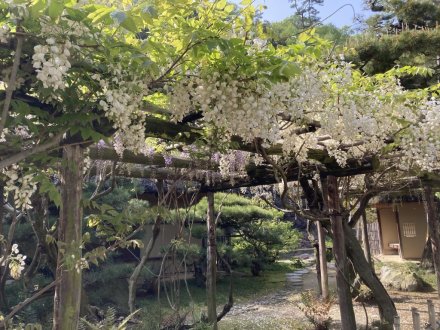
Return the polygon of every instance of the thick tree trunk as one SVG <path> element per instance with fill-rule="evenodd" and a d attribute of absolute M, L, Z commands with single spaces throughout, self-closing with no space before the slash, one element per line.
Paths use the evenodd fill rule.
<path fill-rule="evenodd" d="M 397 316 L 395 305 L 375 273 L 371 265 L 366 258 L 363 250 L 352 229 L 348 224 L 344 224 L 345 244 L 348 258 L 349 258 L 356 272 L 364 283 L 367 285 L 372 292 L 378 305 L 381 321 L 385 327 L 392 327 L 394 316 Z"/>
<path fill-rule="evenodd" d="M 143 255 L 139 263 L 134 270 L 129 280 L 129 296 L 128 305 L 131 313 L 133 313 L 135 310 L 136 288 L 139 276 L 142 269 L 145 265 L 150 256 L 151 253 L 154 247 L 160 232 L 161 217 L 158 215 L 153 226 L 152 231 L 152 236 L 144 250 Z"/>
<path fill-rule="evenodd" d="M 356 329 L 356 323 L 352 300 L 350 289 L 346 254 L 344 233 L 343 224 L 343 219 L 341 215 L 337 178 L 333 176 L 327 176 L 327 189 L 322 189 L 327 191 L 327 203 L 330 216 L 332 232 L 333 232 L 333 248 L 337 272 L 336 275 L 338 299 L 341 316 L 341 326 L 342 330 L 351 330 Z"/>
<path fill-rule="evenodd" d="M 319 249 L 320 281 L 321 295 L 323 299 L 327 299 L 329 296 L 328 277 L 327 262 L 326 253 L 325 238 L 325 234 L 321 222 L 317 221 L 318 243 Z"/>
<path fill-rule="evenodd" d="M 437 291 L 440 298 L 440 247 L 439 224 L 439 211 L 437 207 L 434 195 L 432 188 L 428 185 L 424 185 L 423 189 L 424 191 L 425 206 L 427 218 L 429 235 L 431 239 L 432 254 L 434 267 L 437 280 Z"/>
<path fill-rule="evenodd" d="M 368 233 L 367 219 L 365 210 L 363 210 L 362 217 L 362 238 L 364 253 L 366 258 L 368 262 L 372 265 L 371 251 L 370 248 Z"/>
<path fill-rule="evenodd" d="M 78 326 L 81 298 L 81 270 L 79 263 L 81 256 L 82 224 L 82 208 L 81 204 L 82 192 L 82 188 L 83 150 L 81 146 L 76 145 L 63 147 L 63 167 L 61 175 L 61 205 L 58 232 L 58 252 L 56 273 L 56 277 L 58 281 L 55 290 L 54 303 L 53 330 L 76 330 Z"/>
<path fill-rule="evenodd" d="M 217 329 L 216 295 L 216 269 L 217 271 L 216 258 L 217 254 L 216 247 L 216 228 L 214 210 L 214 195 L 211 191 L 207 195 L 208 202 L 207 219 L 207 233 L 208 237 L 207 242 L 207 278 L 206 283 L 207 297 L 208 319 L 209 323 L 212 325 L 213 329 Z"/>

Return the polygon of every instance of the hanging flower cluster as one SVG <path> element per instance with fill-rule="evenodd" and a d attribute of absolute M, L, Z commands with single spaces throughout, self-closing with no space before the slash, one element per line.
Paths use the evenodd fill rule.
<path fill-rule="evenodd" d="M 99 103 L 107 118 L 113 122 L 113 126 L 118 130 L 114 142 L 115 150 L 121 155 L 126 148 L 138 153 L 147 153 L 147 147 L 145 143 L 145 130 L 144 125 L 146 118 L 146 114 L 142 110 L 143 99 L 148 93 L 148 83 L 142 79 L 122 68 L 120 64 L 113 66 L 111 79 L 105 78 L 99 74 L 95 74 L 91 77 L 98 82 L 102 91 L 102 98 Z"/>
<path fill-rule="evenodd" d="M 45 38 L 45 43 L 34 46 L 34 55 L 32 56 L 33 66 L 36 70 L 37 74 L 37 79 L 42 82 L 45 88 L 51 88 L 55 91 L 59 89 L 62 90 L 66 88 L 65 78 L 71 66 L 71 53 L 74 49 L 78 50 L 80 45 L 72 43 L 72 40 L 85 40 L 93 37 L 88 28 L 82 23 L 71 20 L 66 17 L 61 17 L 59 24 L 52 24 L 50 17 L 42 16 L 40 19 L 41 31 L 40 36 Z"/>
<path fill-rule="evenodd" d="M 203 112 L 205 121 L 212 123 L 224 133 L 223 137 L 227 139 L 238 133 L 246 142 L 251 142 L 257 137 L 261 138 L 266 142 L 275 142 L 278 136 L 279 130 L 278 125 L 274 125 L 277 121 L 277 115 L 280 111 L 278 101 L 266 85 L 257 80 L 250 80 L 245 77 L 234 78 L 232 73 L 223 73 L 215 72 L 204 77 L 190 77 L 182 81 L 174 87 L 170 106 L 173 113 L 173 120 L 180 121 L 186 114 L 199 108 Z"/>
<path fill-rule="evenodd" d="M 71 65 L 69 61 L 70 54 L 71 42 L 68 40 L 62 44 L 56 42 L 55 38 L 51 37 L 46 39 L 46 45 L 38 45 L 34 47 L 34 55 L 32 56 L 33 66 L 36 70 L 37 74 L 37 79 L 40 80 L 45 88 L 52 88 L 56 91 L 58 89 L 64 90 L 65 86 L 64 78 Z"/>
<path fill-rule="evenodd" d="M 203 76 L 185 78 L 174 89 L 171 98 L 171 107 L 175 120 L 179 121 L 188 113 L 197 109 L 203 112 L 204 119 L 221 130 L 227 140 L 233 135 L 240 136 L 244 141 L 252 143 L 257 136 L 267 144 L 281 143 L 285 155 L 295 155 L 300 162 L 309 159 L 308 151 L 315 149 L 326 150 L 341 166 L 345 166 L 350 158 L 361 159 L 366 156 L 379 153 L 403 126 L 399 119 L 413 112 L 414 107 L 405 91 L 394 76 L 364 77 L 348 63 L 336 60 L 326 65 L 308 63 L 302 68 L 302 72 L 286 81 L 275 83 L 242 77 L 234 78 L 232 73 L 215 73 Z M 429 123 L 422 122 L 424 129 L 436 134 L 432 124 L 434 115 L 431 113 L 423 116 Z M 426 146 L 431 156 L 426 158 L 430 164 L 439 147 L 431 143 Z M 422 97 L 415 102 L 420 106 Z M 303 128 L 313 126 L 311 131 Z M 424 131 L 425 136 L 430 135 Z"/>
<path fill-rule="evenodd" d="M 0 26 L 0 42 L 3 43 L 4 43 L 8 42 L 10 30 L 9 26 L 5 25 L 1 25 L 3 26 Z"/>
<path fill-rule="evenodd" d="M 32 194 L 36 191 L 37 187 L 37 183 L 33 179 L 34 176 L 31 174 L 23 174 L 18 166 L 19 165 L 14 165 L 7 169 L 2 170 L 2 174 L 4 174 L 6 178 L 6 182 L 4 190 L 6 197 L 9 193 L 13 194 L 15 205 L 17 209 L 27 210 L 32 208 L 31 200 Z"/>
<path fill-rule="evenodd" d="M 17 279 L 19 279 L 23 270 L 24 270 L 26 256 L 22 255 L 24 254 L 19 253 L 18 246 L 17 244 L 13 244 L 11 248 L 11 254 L 5 257 L 1 257 L 0 260 L 0 265 L 5 266 L 8 262 L 8 266 L 10 270 L 10 274 L 12 278 Z"/>
<path fill-rule="evenodd" d="M 241 151 L 232 151 L 225 154 L 221 155 L 219 162 L 219 169 L 221 176 L 225 178 L 246 174 L 246 168 L 245 168 L 249 161 L 250 157 L 250 153 L 245 152 Z"/>
<path fill-rule="evenodd" d="M 425 109 L 422 110 L 418 120 L 414 120 L 408 129 L 406 134 L 402 137 L 402 143 L 400 143 L 406 147 L 403 150 L 405 154 L 404 160 L 404 164 L 407 168 L 416 166 L 415 167 L 423 171 L 431 172 L 439 169 L 440 167 L 440 103 L 434 100 L 427 104 Z"/>

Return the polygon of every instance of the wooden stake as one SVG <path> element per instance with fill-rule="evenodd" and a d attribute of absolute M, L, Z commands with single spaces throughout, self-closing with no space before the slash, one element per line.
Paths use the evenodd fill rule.
<path fill-rule="evenodd" d="M 428 307 L 429 321 L 430 324 L 432 329 L 436 329 L 436 321 L 435 308 L 433 303 L 432 300 L 427 300 Z"/>
<path fill-rule="evenodd" d="M 328 209 L 330 217 L 333 234 L 333 249 L 337 271 L 336 276 L 338 297 L 341 316 L 341 330 L 351 330 L 356 329 L 356 322 L 350 290 L 347 267 L 347 260 L 345 246 L 345 241 L 340 206 L 337 178 L 333 176 L 327 176 Z"/>
<path fill-rule="evenodd" d="M 411 308 L 413 324 L 413 330 L 421 330 L 420 325 L 420 315 L 417 309 L 417 308 L 412 307 L 414 308 Z"/>
<path fill-rule="evenodd" d="M 212 329 L 217 329 L 216 295 L 216 256 L 216 228 L 214 210 L 214 195 L 211 191 L 207 195 L 208 202 L 207 219 L 207 276 L 206 283 L 207 297 L 208 319 L 209 323 L 212 325 Z"/>
<path fill-rule="evenodd" d="M 394 318 L 393 330 L 400 330 L 400 318 L 397 314 Z"/>

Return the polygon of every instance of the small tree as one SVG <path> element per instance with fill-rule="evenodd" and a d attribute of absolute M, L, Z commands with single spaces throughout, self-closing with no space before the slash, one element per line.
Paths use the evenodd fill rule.
<path fill-rule="evenodd" d="M 281 253 L 289 251 L 293 249 L 297 246 L 299 238 L 299 233 L 293 228 L 291 223 L 282 221 L 283 213 L 260 203 L 254 200 L 234 194 L 217 193 L 215 197 L 215 209 L 220 215 L 218 221 L 218 226 L 224 230 L 227 241 L 230 237 L 230 246 L 223 249 L 225 254 L 231 253 L 232 264 L 250 264 L 253 275 L 258 275 L 262 269 L 263 265 L 267 263 L 273 263 L 278 259 Z M 195 209 L 194 215 L 197 220 L 204 220 L 203 216 L 206 212 L 207 204 L 206 199 L 202 199 Z"/>

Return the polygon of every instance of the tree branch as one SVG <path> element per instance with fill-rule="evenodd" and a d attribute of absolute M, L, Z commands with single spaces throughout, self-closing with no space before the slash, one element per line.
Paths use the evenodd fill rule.
<path fill-rule="evenodd" d="M 0 136 L 4 129 L 12 98 L 13 91 L 15 90 L 17 73 L 20 62 L 21 53 L 22 53 L 23 40 L 23 36 L 17 36 L 17 43 L 14 60 L 10 77 L 6 92 L 6 97 L 4 101 L 1 119 L 0 124 Z"/>
<path fill-rule="evenodd" d="M 7 323 L 13 316 L 19 312 L 28 305 L 39 298 L 45 293 L 52 289 L 58 282 L 58 280 L 55 280 L 32 296 L 26 299 L 22 302 L 13 307 L 10 313 L 5 316 L 3 320 L 0 324 L 0 328 L 6 328 Z"/>
<path fill-rule="evenodd" d="M 105 180 L 105 177 L 100 180 L 100 183 L 93 194 L 90 198 L 89 201 L 93 201 L 111 193 L 114 189 L 116 185 L 116 175 L 115 171 L 117 162 L 115 160 L 112 164 L 111 173 L 111 186 L 105 190 L 101 192 L 99 192 L 100 188 L 101 188 Z"/>
<path fill-rule="evenodd" d="M 32 148 L 19 152 L 1 161 L 0 162 L 0 169 L 10 166 L 19 162 L 25 159 L 30 156 L 47 150 L 59 145 L 63 137 L 64 132 L 57 134 L 52 140 L 45 143 L 37 145 Z"/>

